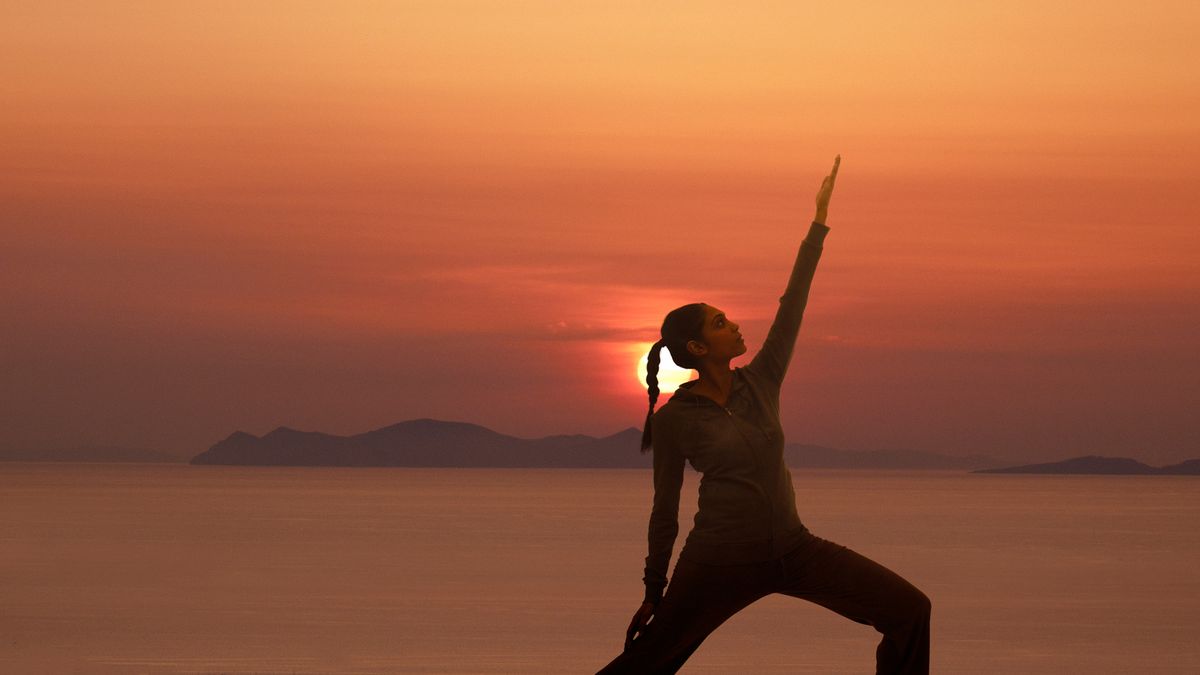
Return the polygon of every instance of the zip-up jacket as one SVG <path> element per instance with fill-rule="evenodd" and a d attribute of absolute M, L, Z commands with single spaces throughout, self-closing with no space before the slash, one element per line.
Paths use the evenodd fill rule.
<path fill-rule="evenodd" d="M 734 368 L 730 393 L 725 405 L 690 391 L 696 380 L 684 384 L 652 415 L 651 434 L 653 453 L 654 496 L 648 531 L 649 553 L 644 571 L 645 601 L 658 603 L 667 584 L 667 572 L 678 531 L 678 508 L 685 461 L 702 474 L 694 523 L 679 557 L 712 564 L 731 564 L 766 561 L 786 554 L 808 530 L 798 517 L 791 477 L 783 459 L 784 436 L 779 417 L 779 397 L 828 227 L 814 221 L 800 248 L 780 304 L 762 347 L 747 366 Z"/>

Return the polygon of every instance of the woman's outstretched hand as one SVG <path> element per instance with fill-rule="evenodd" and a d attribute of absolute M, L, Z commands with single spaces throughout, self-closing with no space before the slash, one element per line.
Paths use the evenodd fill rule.
<path fill-rule="evenodd" d="M 628 649 L 634 639 L 639 633 L 643 632 L 647 624 L 655 612 L 656 604 L 645 601 L 635 614 L 628 628 L 625 643 L 625 648 Z"/>
<path fill-rule="evenodd" d="M 816 198 L 816 215 L 813 221 L 824 224 L 827 217 L 829 203 L 836 179 L 840 162 L 840 154 L 835 157 L 835 161 L 831 173 L 824 180 Z"/>

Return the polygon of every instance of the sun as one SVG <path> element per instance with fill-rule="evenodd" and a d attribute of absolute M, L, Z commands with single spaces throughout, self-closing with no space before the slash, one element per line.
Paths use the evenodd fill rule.
<path fill-rule="evenodd" d="M 663 348 L 661 352 L 661 359 L 657 377 L 660 394 L 668 394 L 674 392 L 679 385 L 694 378 L 694 370 L 678 367 L 671 358 L 669 351 Z M 642 342 L 631 347 L 631 351 L 635 353 L 636 365 L 635 370 L 637 381 L 642 390 L 646 389 L 647 360 L 649 351 L 654 343 Z"/>

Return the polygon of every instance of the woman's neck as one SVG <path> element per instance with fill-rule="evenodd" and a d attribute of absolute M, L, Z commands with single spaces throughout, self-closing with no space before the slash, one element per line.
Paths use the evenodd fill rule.
<path fill-rule="evenodd" d="M 733 371 L 729 367 L 729 363 L 725 363 L 698 369 L 699 377 L 697 384 L 692 388 L 693 392 L 707 396 L 723 406 L 727 402 L 732 386 Z"/>

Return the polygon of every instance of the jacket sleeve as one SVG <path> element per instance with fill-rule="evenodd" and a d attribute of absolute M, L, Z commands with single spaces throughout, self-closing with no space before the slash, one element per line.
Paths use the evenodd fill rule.
<path fill-rule="evenodd" d="M 830 228 L 814 221 L 806 237 L 802 242 L 785 291 L 780 300 L 779 308 L 762 347 L 747 368 L 773 383 L 777 389 L 781 386 L 789 364 L 798 334 L 815 270 L 823 249 L 823 241 Z"/>
<path fill-rule="evenodd" d="M 648 531 L 649 553 L 645 560 L 644 580 L 645 586 L 645 602 L 658 603 L 667 584 L 667 573 L 678 530 L 678 509 L 684 469 L 684 457 L 679 442 L 678 430 L 672 426 L 668 416 L 656 414 L 651 421 L 651 434 L 653 453 L 653 472 L 654 496 Z"/>

